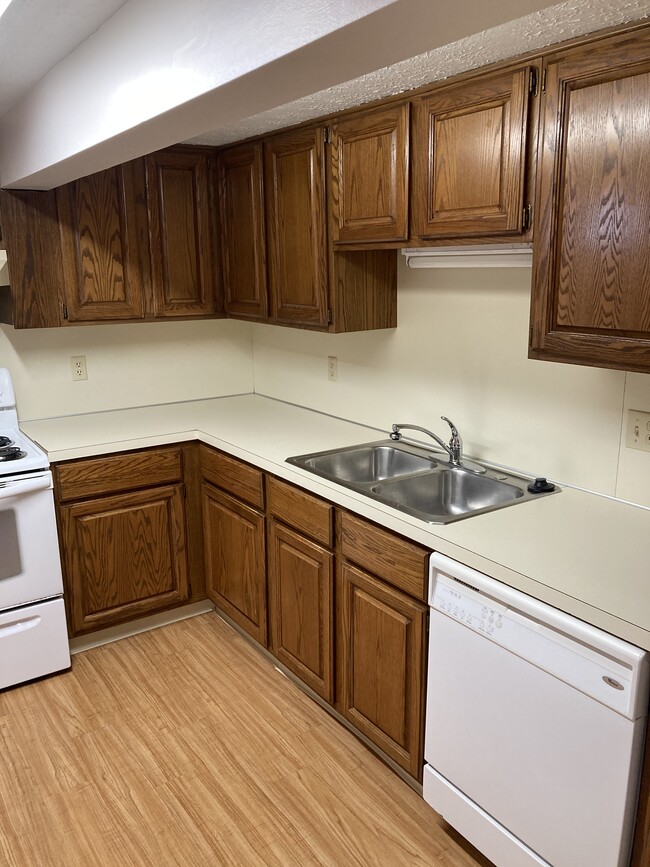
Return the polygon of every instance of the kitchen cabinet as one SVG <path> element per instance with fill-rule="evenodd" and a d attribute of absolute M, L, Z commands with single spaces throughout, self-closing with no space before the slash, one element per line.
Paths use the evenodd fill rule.
<path fill-rule="evenodd" d="M 268 582 L 270 649 L 283 664 L 326 701 L 332 704 L 334 697 L 334 619 L 333 614 L 334 592 L 334 556 L 330 549 L 333 544 L 333 506 L 303 491 L 270 477 L 267 482 L 269 521 L 269 561 Z"/>
<path fill-rule="evenodd" d="M 55 465 L 55 489 L 58 503 L 65 595 L 71 635 L 77 635 L 177 605 L 191 598 L 183 461 L 183 448 L 172 447 L 69 462 Z"/>
<path fill-rule="evenodd" d="M 145 203 L 145 186 L 142 160 L 135 160 L 80 179 L 56 189 L 56 194 L 64 273 L 63 290 L 63 319 L 72 323 L 107 320 L 138 320 L 143 318 L 145 310 L 145 296 L 150 284 Z"/>
<path fill-rule="evenodd" d="M 268 317 L 266 239 L 263 188 L 263 162 L 261 142 L 253 142 L 220 151 L 217 158 L 217 175 L 220 224 L 220 234 L 225 311 L 228 316 L 264 320 Z"/>
<path fill-rule="evenodd" d="M 650 372 L 650 176 L 647 168 L 650 161 L 650 31 L 643 29 L 551 55 L 545 60 L 546 88 L 542 108 L 542 133 L 538 185 L 539 218 L 536 224 L 529 357 L 630 370 Z"/>
<path fill-rule="evenodd" d="M 337 649 L 341 688 L 339 698 L 341 712 L 361 732 L 380 748 L 401 767 L 418 780 L 422 779 L 424 692 L 425 684 L 424 661 L 427 611 L 426 607 L 348 562 L 342 560 L 337 567 L 338 628 Z"/>
<path fill-rule="evenodd" d="M 144 166 L 142 160 L 135 160 L 78 180 L 52 191 L 3 191 L 0 197 L 0 212 L 7 249 L 11 282 L 10 299 L 3 310 L 3 319 L 18 328 L 52 327 L 70 323 L 98 321 L 139 321 L 145 316 L 145 299 L 151 288 Z"/>
<path fill-rule="evenodd" d="M 146 156 L 147 197 L 149 216 L 152 284 L 153 288 L 153 315 L 157 318 L 212 315 L 217 311 L 217 270 L 213 252 L 215 243 L 210 195 L 208 155 L 202 149 L 161 151 Z"/>
<path fill-rule="evenodd" d="M 264 139 L 264 172 L 268 257 L 269 305 L 271 322 L 341 332 L 396 327 L 396 255 L 387 249 L 341 253 L 334 251 L 327 226 L 325 128 L 317 125 Z"/>
<path fill-rule="evenodd" d="M 267 643 L 266 566 L 266 553 L 263 476 L 259 470 L 205 446 L 201 446 L 201 466 L 205 569 L 208 597 L 236 623 L 264 647 Z"/>
<path fill-rule="evenodd" d="M 425 603 L 429 551 L 354 515 L 341 511 L 338 518 L 337 609 L 337 707 L 345 717 L 401 767 L 418 780 L 422 780 L 424 712 L 427 607 Z"/>
<path fill-rule="evenodd" d="M 332 237 L 334 244 L 349 243 L 405 242 L 408 238 L 409 104 L 403 103 L 353 113 L 333 121 L 331 127 L 331 173 L 330 200 L 332 216 Z"/>
<path fill-rule="evenodd" d="M 11 284 L 11 304 L 3 304 L 2 317 L 17 328 L 46 327 L 80 323 L 141 321 L 151 319 L 212 316 L 217 314 L 219 294 L 214 252 L 214 236 L 207 153 L 200 149 L 187 150 L 164 151 L 87 176 L 48 192 L 30 191 L 3 191 L 0 200 L 2 222 L 5 229 Z"/>
<path fill-rule="evenodd" d="M 528 114 L 533 71 L 527 66 L 493 75 L 480 75 L 467 82 L 436 89 L 413 102 L 413 138 L 412 237 L 417 240 L 450 239 L 470 239 L 478 237 L 506 236 L 521 237 L 528 227 L 528 203 L 525 199 Z"/>

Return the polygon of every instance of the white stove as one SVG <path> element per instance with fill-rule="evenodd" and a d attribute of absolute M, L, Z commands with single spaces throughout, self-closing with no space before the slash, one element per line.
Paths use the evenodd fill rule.
<path fill-rule="evenodd" d="M 20 431 L 12 382 L 8 370 L 0 367 L 0 690 L 69 667 L 70 663 L 57 532 L 52 487 L 52 477 L 46 453 Z"/>

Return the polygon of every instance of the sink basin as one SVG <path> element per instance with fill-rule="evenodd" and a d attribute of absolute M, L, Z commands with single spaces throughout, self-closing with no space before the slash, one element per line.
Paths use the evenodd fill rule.
<path fill-rule="evenodd" d="M 408 447 L 390 444 L 378 443 L 294 458 L 289 458 L 287 462 L 296 464 L 319 475 L 341 482 L 364 484 L 395 478 L 432 469 L 437 464 L 432 457 L 415 453 Z"/>
<path fill-rule="evenodd" d="M 528 491 L 529 478 L 482 467 L 480 473 L 468 468 L 452 467 L 444 455 L 401 441 L 383 441 L 287 458 L 287 462 L 355 491 L 375 500 L 430 523 L 445 524 L 471 516 L 546 496 L 553 492 L 535 494 Z M 468 461 L 468 467 L 478 467 Z"/>
<path fill-rule="evenodd" d="M 389 504 L 427 520 L 451 518 L 494 508 L 524 498 L 525 490 L 514 484 L 455 468 L 448 468 L 427 474 L 374 485 L 370 490 L 377 498 Z"/>

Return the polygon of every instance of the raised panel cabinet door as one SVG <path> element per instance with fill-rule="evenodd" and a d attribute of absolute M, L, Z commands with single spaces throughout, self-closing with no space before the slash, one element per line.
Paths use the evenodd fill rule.
<path fill-rule="evenodd" d="M 267 645 L 265 521 L 264 516 L 242 502 L 205 483 L 202 487 L 205 561 L 207 591 L 209 598 L 239 625 L 262 645 Z"/>
<path fill-rule="evenodd" d="M 61 507 L 66 587 L 75 635 L 178 604 L 189 597 L 184 501 L 182 485 L 173 485 L 143 491 L 93 499 Z"/>
<path fill-rule="evenodd" d="M 326 249 L 324 127 L 318 127 L 277 136 L 264 141 L 265 184 L 268 242 L 268 256 L 271 318 L 281 323 L 309 326 L 326 326 L 328 322 L 328 282 Z"/>
<path fill-rule="evenodd" d="M 280 661 L 325 700 L 332 703 L 333 697 L 333 554 L 282 525 L 271 520 L 269 530 L 269 608 L 270 648 Z"/>
<path fill-rule="evenodd" d="M 184 153 L 163 151 L 146 156 L 146 164 L 150 230 L 154 312 L 157 317 L 199 316 L 213 314 L 216 309 L 216 278 L 212 245 L 208 159 L 205 153 Z"/>
<path fill-rule="evenodd" d="M 527 124 L 531 70 L 524 68 L 491 77 L 480 78 L 464 84 L 442 89 L 414 102 L 414 182 L 412 190 L 413 235 L 421 239 L 473 237 L 522 233 L 524 226 L 524 198 Z"/>
<path fill-rule="evenodd" d="M 535 229 L 530 357 L 639 371 L 650 372 L 650 35 L 647 31 L 607 39 L 595 45 L 549 57 L 542 117 L 541 161 L 538 176 L 539 223 Z"/>
<path fill-rule="evenodd" d="M 379 242 L 404 241 L 408 236 L 409 104 L 408 103 L 354 114 L 332 123 L 331 179 L 332 238 L 334 242 Z"/>
<path fill-rule="evenodd" d="M 337 586 L 338 626 L 337 664 L 340 668 L 339 681 L 342 693 L 339 698 L 343 715 L 400 766 L 418 780 L 422 779 L 424 711 L 426 607 L 343 561 L 338 568 Z"/>
<path fill-rule="evenodd" d="M 18 191 L 2 190 L 0 194 L 0 225 L 10 265 L 11 300 L 10 310 L 0 309 L 1 322 L 11 322 L 15 329 L 59 326 L 62 320 L 65 279 L 63 273 L 62 252 L 55 191 Z"/>
<path fill-rule="evenodd" d="M 145 298 L 150 282 L 144 171 L 142 160 L 135 160 L 77 180 L 56 189 L 56 196 L 60 227 L 64 274 L 65 317 L 70 321 L 130 320 L 143 318 L 145 311 Z"/>
<path fill-rule="evenodd" d="M 264 211 L 262 144 L 256 142 L 227 149 L 219 153 L 217 163 L 223 288 L 227 315 L 255 319 L 264 319 L 268 316 L 265 216 Z"/>

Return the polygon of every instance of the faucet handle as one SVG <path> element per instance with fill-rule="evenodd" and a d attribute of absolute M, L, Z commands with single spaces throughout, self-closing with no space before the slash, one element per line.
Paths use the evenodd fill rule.
<path fill-rule="evenodd" d="M 400 431 L 400 425 L 396 424 L 392 424 L 392 431 L 390 434 L 390 438 L 394 441 L 399 441 L 402 437 Z"/>
<path fill-rule="evenodd" d="M 462 445 L 462 440 L 458 431 L 458 430 L 452 421 L 448 418 L 444 416 L 441 416 L 441 419 L 448 423 L 451 429 L 452 441 L 457 441 L 458 445 Z"/>

